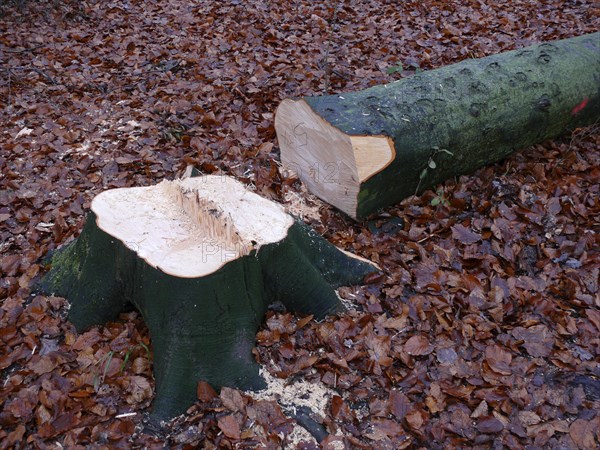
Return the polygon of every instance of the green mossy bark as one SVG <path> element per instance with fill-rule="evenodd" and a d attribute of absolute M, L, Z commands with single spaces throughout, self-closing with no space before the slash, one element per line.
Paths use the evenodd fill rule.
<path fill-rule="evenodd" d="M 132 272 L 131 265 L 135 263 L 134 253 L 116 239 L 102 232 L 96 225 L 94 216 L 91 212 L 78 239 L 58 250 L 52 257 L 52 268 L 44 277 L 40 286 L 43 291 L 63 295 L 68 293 L 70 302 L 76 306 L 69 311 L 69 317 L 79 331 L 91 326 L 116 319 L 130 299 L 123 279 L 125 275 Z"/>
<path fill-rule="evenodd" d="M 319 319 L 342 308 L 334 290 L 336 286 L 360 283 L 365 276 L 376 271 L 373 265 L 348 256 L 301 223 L 296 221 L 288 231 L 287 237 L 279 242 L 262 246 L 259 250 L 229 262 L 213 273 L 199 278 L 178 278 L 151 267 L 124 244 L 96 227 L 96 215 L 90 213 L 80 237 L 53 256 L 51 268 L 40 284 L 43 291 L 65 297 L 71 302 L 69 317 L 79 331 L 115 319 L 128 304 L 133 304 L 141 313 L 149 330 L 154 354 L 154 373 L 156 385 L 152 416 L 156 421 L 170 418 L 185 411 L 195 400 L 197 380 L 206 380 L 216 388 L 230 386 L 245 389 L 263 388 L 263 380 L 259 377 L 258 366 L 252 354 L 256 334 L 269 304 L 280 300 L 289 310 L 314 315 Z"/>
<path fill-rule="evenodd" d="M 348 135 L 383 135 L 393 138 L 396 154 L 394 161 L 382 171 L 364 182 L 360 188 L 356 218 L 360 218 L 409 196 L 454 176 L 468 173 L 484 165 L 499 161 L 514 151 L 556 136 L 572 129 L 596 123 L 600 118 L 600 32 L 564 40 L 549 42 L 479 59 L 469 59 L 456 64 L 421 73 L 393 83 L 373 87 L 359 92 L 323 97 L 303 98 L 319 116 Z M 427 170 L 425 178 L 419 179 L 431 159 L 437 168 Z M 435 149 L 447 149 L 450 154 Z"/>

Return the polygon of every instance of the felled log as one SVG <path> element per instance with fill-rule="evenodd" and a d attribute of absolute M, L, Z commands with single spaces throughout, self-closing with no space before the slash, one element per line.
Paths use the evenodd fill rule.
<path fill-rule="evenodd" d="M 502 159 L 514 151 L 559 135 L 563 132 L 594 123 L 600 119 L 600 32 L 575 38 L 545 43 L 480 59 L 469 59 L 456 64 L 425 72 L 389 84 L 376 86 L 359 92 L 320 97 L 306 97 L 299 100 L 285 99 L 276 110 L 275 124 L 283 163 L 298 174 L 310 191 L 354 218 L 360 218 L 447 179 Z"/>
<path fill-rule="evenodd" d="M 264 386 L 251 351 L 257 330 L 270 303 L 280 301 L 290 310 L 321 318 L 342 308 L 334 289 L 339 286 L 360 283 L 365 275 L 378 271 L 375 265 L 354 255 L 341 251 L 285 212 L 282 207 L 251 192 L 233 178 L 218 176 L 204 176 L 173 181 L 166 181 L 154 186 L 108 190 L 94 198 L 89 215 L 80 236 L 53 256 L 50 270 L 41 282 L 43 291 L 66 297 L 70 302 L 69 318 L 79 331 L 114 319 L 129 304 L 133 304 L 141 313 L 149 330 L 154 354 L 154 372 L 156 387 L 152 416 L 155 420 L 166 419 L 184 411 L 195 401 L 197 380 L 206 380 L 215 387 L 228 386 L 244 389 L 257 389 Z"/>

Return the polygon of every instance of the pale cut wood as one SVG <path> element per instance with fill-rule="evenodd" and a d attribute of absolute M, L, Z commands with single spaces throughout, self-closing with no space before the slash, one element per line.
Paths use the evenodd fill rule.
<path fill-rule="evenodd" d="M 341 131 L 324 120 L 303 100 L 296 101 L 288 99 L 282 102 L 276 111 L 275 124 L 281 149 L 281 158 L 284 165 L 298 174 L 311 192 L 350 215 L 356 211 L 360 186 L 365 181 L 388 166 L 395 158 L 394 142 L 387 136 L 373 136 L 349 135 Z"/>
<path fill-rule="evenodd" d="M 269 201 L 246 189 L 244 185 L 232 178 L 223 176 L 202 176 L 172 181 L 166 180 L 155 186 L 116 189 L 105 191 L 93 199 L 91 209 L 96 214 L 98 227 L 118 240 L 135 252 L 151 266 L 176 277 L 191 278 L 205 276 L 219 269 L 226 263 L 247 254 L 263 245 L 283 240 L 294 219 L 286 213 L 281 205 Z"/>
<path fill-rule="evenodd" d="M 395 157 L 395 152 L 393 140 L 391 138 L 383 136 L 350 136 L 351 141 L 355 158 L 355 164 L 359 178 L 359 184 L 369 179 L 370 177 L 384 169 L 392 162 Z"/>

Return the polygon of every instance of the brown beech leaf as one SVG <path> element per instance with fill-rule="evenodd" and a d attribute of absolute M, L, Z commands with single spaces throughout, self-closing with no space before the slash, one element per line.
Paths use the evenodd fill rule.
<path fill-rule="evenodd" d="M 448 364 L 452 364 L 457 361 L 458 357 L 456 351 L 452 348 L 440 348 L 436 350 L 436 357 L 439 363 L 447 365 Z"/>
<path fill-rule="evenodd" d="M 41 341 L 40 355 L 45 355 L 53 352 L 57 350 L 58 350 L 58 339 L 48 339 L 42 338 Z"/>
<path fill-rule="evenodd" d="M 413 430 L 420 430 L 424 423 L 424 419 L 422 414 L 421 411 L 417 410 L 409 413 L 405 417 L 408 424 Z"/>
<path fill-rule="evenodd" d="M 421 335 L 414 335 L 408 339 L 404 345 L 404 350 L 410 355 L 417 356 L 421 356 L 429 354 L 433 351 L 433 347 L 425 336 Z"/>
<path fill-rule="evenodd" d="M 279 346 L 279 353 L 283 358 L 287 359 L 291 359 L 296 356 L 296 352 L 294 347 L 292 343 L 291 342 L 287 342 Z"/>
<path fill-rule="evenodd" d="M 496 418 L 492 416 L 488 416 L 480 419 L 477 424 L 477 430 L 482 433 L 497 433 L 503 430 L 504 426 L 502 422 Z"/>
<path fill-rule="evenodd" d="M 580 449 L 587 449 L 598 448 L 598 442 L 596 438 L 598 431 L 598 424 L 582 419 L 577 419 L 569 426 L 569 434 L 572 440 L 578 445 Z"/>
<path fill-rule="evenodd" d="M 203 380 L 199 380 L 197 387 L 197 398 L 202 402 L 209 402 L 218 396 L 217 394 L 210 384 Z"/>
<path fill-rule="evenodd" d="M 280 406 L 274 401 L 260 400 L 255 402 L 247 407 L 247 414 L 250 419 L 255 421 L 268 429 L 274 429 L 286 424 L 289 421 L 283 413 Z"/>
<path fill-rule="evenodd" d="M 457 225 L 452 226 L 452 234 L 453 238 L 459 241 L 464 244 L 473 244 L 481 240 L 481 235 L 474 232 L 470 229 L 460 224 L 455 224 Z"/>
<path fill-rule="evenodd" d="M 274 145 L 272 142 L 263 142 L 259 147 L 257 151 L 259 153 L 266 154 L 270 153 Z"/>
<path fill-rule="evenodd" d="M 391 339 L 389 335 L 381 336 L 371 333 L 365 339 L 365 346 L 367 347 L 370 358 L 375 362 L 373 372 L 377 374 L 381 374 L 381 367 L 388 367 L 393 364 L 393 359 L 389 355 L 391 347 Z"/>
<path fill-rule="evenodd" d="M 371 421 L 371 429 L 372 431 L 365 433 L 365 436 L 372 440 L 377 441 L 383 440 L 387 438 L 393 438 L 404 434 L 401 424 L 395 421 L 389 419 L 381 418 L 376 418 Z"/>
<path fill-rule="evenodd" d="M 343 406 L 344 402 L 343 400 L 340 396 L 334 395 L 331 400 L 331 413 L 333 418 L 337 420 L 338 419 L 339 419 L 340 412 Z"/>
<path fill-rule="evenodd" d="M 84 350 L 91 347 L 102 339 L 98 328 L 95 327 L 78 336 L 73 346 L 74 350 Z"/>
<path fill-rule="evenodd" d="M 12 446 L 16 444 L 22 443 L 24 435 L 26 431 L 26 429 L 24 425 L 23 424 L 19 424 L 13 431 L 9 433 L 7 439 L 6 443 L 10 446 Z"/>
<path fill-rule="evenodd" d="M 487 402 L 484 400 L 482 400 L 479 405 L 475 409 L 470 416 L 472 418 L 478 418 L 485 415 L 489 414 L 489 410 Z"/>
<path fill-rule="evenodd" d="M 80 420 L 79 418 L 79 414 L 70 411 L 59 415 L 52 423 L 52 427 L 48 430 L 52 433 L 49 437 L 62 433 L 69 429 L 78 425 Z"/>
<path fill-rule="evenodd" d="M 150 383 L 148 379 L 144 377 L 135 375 L 129 377 L 129 383 L 127 391 L 128 391 L 127 400 L 128 404 L 140 403 L 149 398 L 153 396 L 153 391 Z"/>
<path fill-rule="evenodd" d="M 546 446 L 550 438 L 555 434 L 557 430 L 555 425 L 558 422 L 552 422 L 548 423 L 541 423 L 537 425 L 531 426 L 527 428 L 527 432 L 528 436 L 532 437 L 535 445 L 540 446 Z"/>
<path fill-rule="evenodd" d="M 443 387 L 443 392 L 454 397 L 466 400 L 470 398 L 475 387 L 470 385 L 459 386 L 444 384 Z"/>
<path fill-rule="evenodd" d="M 512 360 L 512 356 L 510 352 L 503 347 L 496 344 L 492 344 L 487 346 L 485 350 L 485 357 L 486 361 L 492 370 L 500 374 L 505 375 L 509 375 L 513 373 L 510 367 L 510 364 Z"/>
<path fill-rule="evenodd" d="M 600 332 L 600 311 L 596 309 L 594 309 L 588 308 L 587 310 L 586 308 L 586 313 L 591 322 L 592 322 L 595 326 Z"/>
<path fill-rule="evenodd" d="M 246 406 L 245 402 L 241 394 L 237 389 L 233 389 L 228 387 L 223 387 L 221 390 L 220 397 L 223 402 L 223 405 L 228 409 L 235 412 L 239 411 L 243 412 Z"/>
<path fill-rule="evenodd" d="M 4 257 L 0 261 L 0 268 L 2 272 L 8 276 L 12 276 L 15 275 L 19 266 L 22 261 L 21 255 L 9 255 Z"/>
<path fill-rule="evenodd" d="M 384 274 L 380 272 L 374 272 L 367 275 L 363 278 L 363 284 L 371 284 L 376 283 L 380 281 L 384 278 Z"/>
<path fill-rule="evenodd" d="M 309 315 L 299 319 L 296 323 L 296 328 L 297 330 L 302 328 L 308 324 L 312 320 L 314 316 L 313 315 Z"/>
<path fill-rule="evenodd" d="M 539 324 L 526 328 L 522 327 L 518 327 L 512 330 L 511 334 L 517 339 L 524 342 L 522 344 L 530 355 L 534 357 L 545 357 L 550 355 L 554 342 L 554 338 L 551 331 L 544 324 Z"/>
<path fill-rule="evenodd" d="M 308 368 L 312 366 L 318 361 L 319 357 L 317 356 L 302 355 L 295 361 L 294 366 L 294 371 L 299 371 Z"/>
<path fill-rule="evenodd" d="M 42 404 L 40 404 L 37 409 L 36 412 L 36 422 L 38 426 L 39 426 L 45 423 L 52 421 L 53 417 L 50 411 Z"/>
<path fill-rule="evenodd" d="M 56 368 L 58 364 L 55 358 L 50 355 L 34 355 L 29 365 L 29 366 L 35 373 L 39 375 L 50 372 Z"/>
<path fill-rule="evenodd" d="M 332 417 L 336 420 L 352 421 L 353 415 L 347 403 L 340 396 L 334 395 L 331 400 L 331 413 Z"/>
<path fill-rule="evenodd" d="M 241 435 L 241 425 L 239 420 L 236 414 L 230 414 L 218 418 L 218 426 L 221 431 L 228 437 L 236 440 L 240 439 Z"/>
<path fill-rule="evenodd" d="M 391 413 L 399 420 L 403 419 L 408 413 L 412 408 L 411 402 L 405 394 L 400 391 L 394 389 L 390 393 L 388 400 L 388 408 Z"/>
<path fill-rule="evenodd" d="M 541 419 L 539 415 L 533 411 L 520 411 L 518 414 L 519 419 L 522 424 L 526 426 L 536 425 L 541 422 Z"/>
<path fill-rule="evenodd" d="M 150 362 L 147 358 L 143 357 L 138 357 L 133 360 L 131 367 L 132 372 L 136 374 L 149 373 L 150 367 Z"/>

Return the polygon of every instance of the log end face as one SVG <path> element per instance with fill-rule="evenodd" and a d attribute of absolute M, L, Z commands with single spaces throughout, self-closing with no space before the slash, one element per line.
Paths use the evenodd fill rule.
<path fill-rule="evenodd" d="M 362 183 L 383 170 L 395 159 L 395 153 L 394 142 L 390 137 L 382 136 L 350 136 L 351 141 L 355 158 L 357 170 L 360 182 Z"/>
<path fill-rule="evenodd" d="M 361 178 L 357 169 L 355 152 L 351 137 L 329 123 L 312 110 L 305 100 L 294 101 L 286 98 L 278 107 L 275 118 L 275 126 L 281 151 L 281 159 L 283 164 L 296 173 L 311 192 L 351 216 L 355 217 L 358 193 L 360 188 Z"/>

